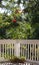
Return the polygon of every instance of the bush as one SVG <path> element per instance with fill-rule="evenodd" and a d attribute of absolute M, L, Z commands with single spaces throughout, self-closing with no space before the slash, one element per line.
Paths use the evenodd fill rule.
<path fill-rule="evenodd" d="M 17 58 L 19 57 L 17 57 L 12 58 L 14 59 L 10 59 L 10 62 L 13 63 L 24 63 L 26 61 L 24 57 Z"/>

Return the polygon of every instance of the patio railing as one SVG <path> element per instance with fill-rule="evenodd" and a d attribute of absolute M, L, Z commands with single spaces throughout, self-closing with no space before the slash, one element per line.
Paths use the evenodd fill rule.
<path fill-rule="evenodd" d="M 29 59 L 27 60 L 38 61 L 39 61 L 39 40 L 0 40 L 0 61 L 3 57 L 4 59 L 7 58 L 9 59 L 13 57 L 12 56 L 16 55 L 17 56 L 21 56 L 19 57 L 23 56 L 27 59 L 25 60 Z"/>

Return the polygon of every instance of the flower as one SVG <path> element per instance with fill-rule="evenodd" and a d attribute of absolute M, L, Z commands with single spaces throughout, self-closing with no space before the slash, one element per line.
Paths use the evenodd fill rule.
<path fill-rule="evenodd" d="M 13 23 L 17 23 L 16 22 L 15 18 L 14 20 L 12 20 Z"/>

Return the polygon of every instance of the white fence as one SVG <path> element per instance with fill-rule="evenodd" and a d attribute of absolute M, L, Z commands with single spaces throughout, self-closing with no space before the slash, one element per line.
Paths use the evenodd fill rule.
<path fill-rule="evenodd" d="M 19 56 L 17 57 L 23 56 L 27 59 L 37 61 L 39 61 L 39 40 L 0 40 L 0 62 L 2 58 L 2 60 L 6 59 L 9 59 L 13 57 L 14 56 Z"/>

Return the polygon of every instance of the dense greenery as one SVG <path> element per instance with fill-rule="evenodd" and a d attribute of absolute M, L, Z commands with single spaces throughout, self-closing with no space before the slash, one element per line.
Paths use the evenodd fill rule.
<path fill-rule="evenodd" d="M 4 9 L 5 10 L 4 13 L 0 13 L 0 39 L 39 39 L 39 0 L 29 0 L 29 1 L 26 1 L 26 0 L 18 0 L 16 1 L 16 0 L 2 0 L 0 1 L 0 8 Z M 24 9 L 22 10 L 22 12 L 20 12 L 21 9 L 20 9 L 20 4 L 22 4 L 24 8 Z M 16 22 L 14 22 L 12 20 L 16 20 Z M 5 2 L 5 4 L 2 3 Z M 9 13 L 10 13 L 10 14 Z M 9 15 L 8 15 L 9 14 Z"/>
<path fill-rule="evenodd" d="M 6 56 L 8 57 L 4 58 L 9 60 L 7 61 L 10 61 L 12 63 L 24 63 L 26 61 L 25 57 L 21 56 L 22 57 L 12 56 L 11 59 L 9 55 Z"/>

